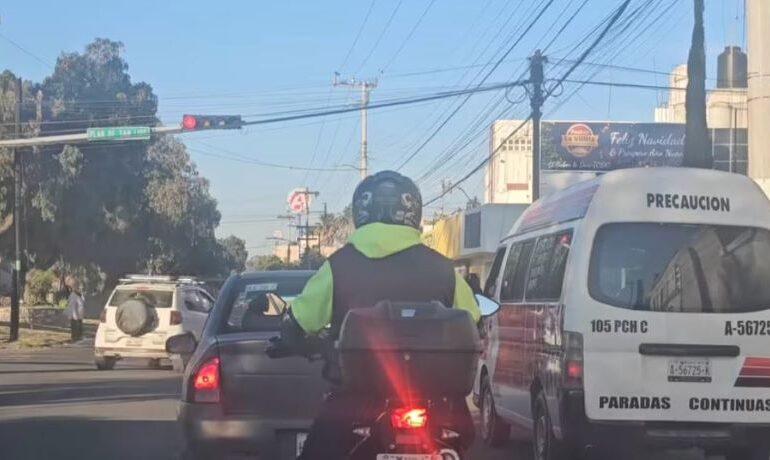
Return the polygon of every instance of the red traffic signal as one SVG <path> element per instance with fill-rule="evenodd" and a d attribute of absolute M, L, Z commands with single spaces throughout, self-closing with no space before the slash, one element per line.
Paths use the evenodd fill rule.
<path fill-rule="evenodd" d="M 194 130 L 217 129 L 240 129 L 242 126 L 242 120 L 240 115 L 194 115 L 184 114 L 182 120 L 182 129 L 188 131 Z"/>

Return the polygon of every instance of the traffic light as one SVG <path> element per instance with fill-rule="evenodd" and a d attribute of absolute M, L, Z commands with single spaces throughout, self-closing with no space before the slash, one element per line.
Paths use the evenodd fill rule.
<path fill-rule="evenodd" d="M 240 115 L 194 115 L 184 114 L 182 120 L 182 126 L 183 130 L 188 131 L 212 129 L 240 129 L 242 126 L 242 120 Z"/>

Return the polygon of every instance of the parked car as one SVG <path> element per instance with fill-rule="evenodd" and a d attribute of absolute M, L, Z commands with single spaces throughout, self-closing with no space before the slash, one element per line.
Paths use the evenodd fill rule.
<path fill-rule="evenodd" d="M 167 354 L 165 347 L 166 340 L 170 337 L 188 332 L 199 338 L 215 301 L 200 283 L 189 277 L 130 275 L 120 281 L 113 291 L 100 315 L 100 320 L 95 339 L 95 365 L 100 370 L 112 369 L 117 361 L 124 358 L 149 358 L 151 367 L 159 367 L 162 359 L 171 359 L 175 369 L 182 371 L 184 358 Z"/>
<path fill-rule="evenodd" d="M 311 363 L 300 357 L 272 360 L 264 353 L 268 340 L 278 334 L 282 315 L 289 301 L 300 293 L 313 271 L 274 271 L 232 275 L 223 285 L 200 340 L 190 333 L 170 339 L 167 348 L 174 353 L 194 352 L 185 372 L 178 416 L 186 444 L 186 457 L 195 459 L 223 457 L 228 454 L 258 454 L 259 458 L 295 459 L 328 387 L 321 375 L 321 362 Z"/>
<path fill-rule="evenodd" d="M 513 425 L 517 436 L 531 437 L 537 460 L 559 460 L 592 445 L 593 450 L 615 452 L 614 458 L 626 458 L 647 448 L 702 447 L 712 454 L 726 454 L 728 459 L 767 459 L 770 430 L 770 355 L 766 344 L 770 329 L 770 202 L 753 181 L 742 175 L 683 168 L 644 168 L 615 171 L 555 193 L 529 206 L 500 245 L 485 291 L 501 303 L 500 313 L 489 322 L 489 345 L 483 357 L 474 393 L 482 414 L 482 437 L 493 446 L 506 440 Z"/>

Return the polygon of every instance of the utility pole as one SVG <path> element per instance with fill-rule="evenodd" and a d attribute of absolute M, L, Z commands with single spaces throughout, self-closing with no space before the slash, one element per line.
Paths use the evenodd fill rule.
<path fill-rule="evenodd" d="M 540 196 L 540 180 L 541 136 L 540 129 L 542 113 L 542 106 L 544 102 L 543 92 L 544 72 L 543 67 L 547 59 L 538 48 L 530 59 L 530 84 L 532 85 L 530 102 L 531 106 L 531 118 L 533 127 L 532 134 L 532 202 L 536 201 Z"/>
<path fill-rule="evenodd" d="M 339 74 L 335 72 L 333 86 L 347 86 L 360 89 L 361 99 L 361 134 L 360 149 L 359 170 L 361 179 L 364 179 L 368 174 L 368 149 L 367 138 L 368 120 L 367 107 L 369 103 L 369 94 L 378 84 L 378 79 L 374 79 L 365 81 L 359 81 L 354 78 L 343 80 L 339 80 Z"/>
<path fill-rule="evenodd" d="M 305 195 L 305 225 L 300 227 L 304 228 L 305 234 L 305 248 L 306 268 L 310 269 L 310 230 L 311 228 L 309 223 L 310 221 L 310 196 L 314 196 L 316 197 L 321 193 L 317 191 L 310 191 L 308 187 L 304 189 L 306 190 L 299 192 Z"/>
<path fill-rule="evenodd" d="M 11 297 L 10 332 L 9 341 L 13 342 L 18 340 L 19 334 L 20 300 L 21 292 L 21 260 L 20 227 L 22 182 L 21 153 L 20 148 L 13 148 L 14 176 L 14 196 L 13 217 L 15 248 L 15 258 L 13 270 L 12 291 Z M 16 83 L 15 132 L 15 137 L 18 139 L 21 133 L 21 111 L 22 89 L 22 79 L 18 78 Z"/>

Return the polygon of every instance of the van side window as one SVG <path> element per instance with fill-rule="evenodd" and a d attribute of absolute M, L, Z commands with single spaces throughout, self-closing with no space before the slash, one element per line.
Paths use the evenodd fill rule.
<path fill-rule="evenodd" d="M 523 299 L 524 295 L 526 276 L 530 262 L 531 257 L 535 243 L 535 240 L 529 240 L 521 243 L 517 243 L 521 246 L 519 253 L 515 272 L 512 279 L 511 293 L 511 297 L 520 301 Z"/>
<path fill-rule="evenodd" d="M 519 302 L 523 301 L 523 293 L 520 289 L 518 295 L 514 295 L 514 280 L 523 245 L 522 243 L 515 243 L 510 249 L 503 274 L 500 296 L 500 302 L 506 303 Z"/>
<path fill-rule="evenodd" d="M 544 236 L 539 238 L 532 255 L 528 279 L 526 296 L 527 300 L 542 301 L 551 301 L 558 300 L 561 296 L 562 287 L 571 240 L 572 230 Z"/>
<path fill-rule="evenodd" d="M 484 286 L 484 295 L 489 298 L 494 298 L 496 289 L 497 280 L 507 247 L 500 247 L 497 252 Z"/>

